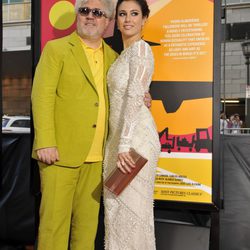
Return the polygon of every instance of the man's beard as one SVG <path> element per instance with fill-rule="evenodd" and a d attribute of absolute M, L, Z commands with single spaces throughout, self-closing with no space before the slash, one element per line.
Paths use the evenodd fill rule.
<path fill-rule="evenodd" d="M 101 38 L 101 35 L 97 32 L 99 31 L 94 30 L 96 31 L 93 31 L 89 29 L 82 28 L 83 24 L 82 26 L 79 22 L 77 25 L 77 32 L 80 37 L 84 39 L 85 38 L 89 38 L 94 39 Z"/>

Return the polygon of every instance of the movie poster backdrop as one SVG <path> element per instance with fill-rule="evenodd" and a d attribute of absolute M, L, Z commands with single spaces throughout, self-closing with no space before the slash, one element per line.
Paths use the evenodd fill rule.
<path fill-rule="evenodd" d="M 154 199 L 158 200 L 199 203 L 212 203 L 213 150 L 212 146 L 213 138 L 213 78 L 214 13 L 214 0 L 148 0 L 150 7 L 150 15 L 143 30 L 143 39 L 151 45 L 155 60 L 155 69 L 151 85 L 152 105 L 151 110 L 156 122 L 162 148 L 156 174 Z M 75 17 L 74 0 L 63 1 L 49 0 L 41 0 L 41 50 L 47 41 L 70 34 L 75 28 Z M 122 50 L 121 38 L 113 20 L 105 34 L 105 40 L 117 51 Z"/>

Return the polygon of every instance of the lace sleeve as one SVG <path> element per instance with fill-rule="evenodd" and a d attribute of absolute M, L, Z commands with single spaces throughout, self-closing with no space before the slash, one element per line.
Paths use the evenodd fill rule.
<path fill-rule="evenodd" d="M 128 152 L 130 147 L 132 135 L 133 128 L 135 128 L 137 124 L 137 115 L 140 109 L 144 103 L 144 95 L 148 90 L 151 82 L 154 65 L 153 55 L 151 49 L 147 43 L 143 41 L 139 41 L 133 46 L 129 52 L 130 53 L 128 57 L 129 63 L 129 79 L 127 91 L 127 101 L 125 109 L 123 116 L 124 120 L 122 131 L 119 144 L 119 153 L 124 152 Z"/>

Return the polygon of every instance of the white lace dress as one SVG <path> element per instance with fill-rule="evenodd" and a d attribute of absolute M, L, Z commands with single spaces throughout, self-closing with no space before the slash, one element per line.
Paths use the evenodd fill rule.
<path fill-rule="evenodd" d="M 105 250 L 155 250 L 155 245 L 153 207 L 153 195 L 155 175 L 157 163 L 160 152 L 160 145 L 159 138 L 154 121 L 149 109 L 143 103 L 144 94 L 149 88 L 151 82 L 154 65 L 153 55 L 150 46 L 142 40 L 136 42 L 128 48 L 124 50 L 111 67 L 107 77 L 110 101 L 109 135 L 107 140 L 104 163 L 104 179 L 109 175 L 112 170 L 116 168 L 117 156 L 118 152 L 128 152 L 131 146 L 149 161 L 119 197 L 115 196 L 106 189 L 104 189 L 105 222 Z"/>

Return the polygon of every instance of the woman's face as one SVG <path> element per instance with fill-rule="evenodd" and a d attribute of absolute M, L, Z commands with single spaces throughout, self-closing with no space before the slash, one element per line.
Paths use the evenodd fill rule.
<path fill-rule="evenodd" d="M 144 24 L 145 24 L 146 19 L 147 18 L 142 16 L 142 13 L 140 5 L 135 1 L 131 0 L 127 0 L 129 1 L 123 1 L 118 8 L 117 19 L 117 23 L 118 27 L 122 34 L 123 38 L 131 39 L 133 40 L 137 40 L 141 38 L 141 31 Z"/>

